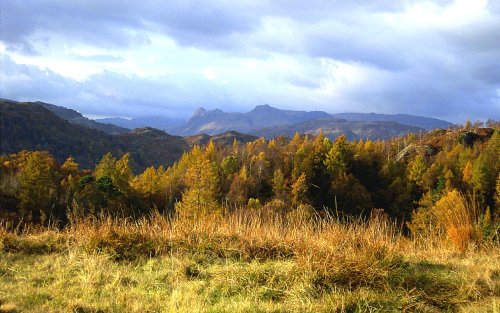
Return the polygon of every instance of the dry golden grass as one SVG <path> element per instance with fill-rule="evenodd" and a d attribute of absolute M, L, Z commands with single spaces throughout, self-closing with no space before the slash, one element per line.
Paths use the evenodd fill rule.
<path fill-rule="evenodd" d="M 500 307 L 500 249 L 494 244 L 465 249 L 437 239 L 421 242 L 402 236 L 397 228 L 386 219 L 376 217 L 367 222 L 353 221 L 346 223 L 333 219 L 292 219 L 251 211 L 241 211 L 223 216 L 214 216 L 199 220 L 171 220 L 157 213 L 139 220 L 115 219 L 109 217 L 91 218 L 75 222 L 62 230 L 51 228 L 35 228 L 16 230 L 5 225 L 0 228 L 0 311 L 142 312 L 176 311 L 205 312 L 281 312 L 286 311 L 309 312 L 431 312 L 446 311 L 493 312 Z"/>
<path fill-rule="evenodd" d="M 438 201 L 432 209 L 437 221 L 446 231 L 448 237 L 461 251 L 465 251 L 476 235 L 474 227 L 474 223 L 477 218 L 477 209 L 466 200 L 458 191 L 454 190 L 449 192 Z"/>

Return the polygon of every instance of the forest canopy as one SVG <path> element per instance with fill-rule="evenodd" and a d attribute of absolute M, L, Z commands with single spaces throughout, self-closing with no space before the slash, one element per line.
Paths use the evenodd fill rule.
<path fill-rule="evenodd" d="M 132 173 L 129 153 L 119 156 L 105 154 L 94 169 L 82 169 L 70 155 L 62 165 L 51 155 L 42 151 L 22 151 L 16 154 L 1 156 L 1 175 L 0 192 L 1 218 L 16 221 L 43 223 L 54 219 L 64 224 L 77 216 L 85 216 L 102 213 L 124 216 L 139 216 L 157 210 L 165 214 L 193 218 L 243 209 L 291 216 L 299 211 L 322 216 L 329 214 L 345 217 L 369 216 L 374 208 L 406 226 L 414 232 L 424 232 L 429 223 L 438 227 L 444 200 L 465 201 L 467 214 L 477 220 L 482 219 L 485 232 L 491 235 L 498 220 L 500 201 L 500 135 L 497 124 L 487 128 L 468 126 L 453 130 L 437 130 L 424 134 L 407 136 L 385 141 L 362 140 L 350 143 L 343 135 L 332 142 L 321 133 L 315 137 L 296 135 L 290 140 L 283 138 L 268 140 L 263 138 L 244 144 L 234 141 L 232 145 L 215 145 L 212 141 L 205 147 L 196 146 L 185 154 L 171 167 L 149 167 L 137 176 Z"/>

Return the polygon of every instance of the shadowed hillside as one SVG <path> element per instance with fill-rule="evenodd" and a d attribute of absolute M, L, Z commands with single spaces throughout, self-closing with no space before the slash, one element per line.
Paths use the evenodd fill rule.
<path fill-rule="evenodd" d="M 127 152 L 131 152 L 133 170 L 139 172 L 150 166 L 170 165 L 180 158 L 183 153 L 195 145 L 206 145 L 211 139 L 217 144 L 232 143 L 235 139 L 244 143 L 256 139 L 256 137 L 233 132 L 214 136 L 202 135 L 191 137 L 172 136 L 160 130 L 151 128 L 143 128 L 125 132 L 120 128 L 107 124 L 102 124 L 83 118 L 78 112 L 61 107 L 38 102 L 19 102 L 2 99 L 0 103 L 1 122 L 0 127 L 0 136 L 1 141 L 0 150 L 2 154 L 16 153 L 22 150 L 42 150 L 47 151 L 54 155 L 59 162 L 63 162 L 68 156 L 73 156 L 80 165 L 85 168 L 92 168 L 108 151 L 119 157 Z M 104 131 L 103 127 L 108 131 L 120 133 L 115 136 Z"/>

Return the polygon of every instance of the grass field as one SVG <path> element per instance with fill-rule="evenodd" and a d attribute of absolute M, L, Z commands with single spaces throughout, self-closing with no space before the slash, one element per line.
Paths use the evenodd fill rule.
<path fill-rule="evenodd" d="M 345 223 L 334 220 L 308 222 L 297 218 L 294 222 L 273 218 L 262 218 L 237 213 L 229 216 L 193 221 L 169 221 L 159 214 L 134 222 L 130 220 L 105 218 L 78 221 L 62 230 L 48 227 L 17 230 L 5 224 L 0 230 L 0 312 L 402 312 L 500 312 L 500 248 L 491 244 L 470 244 L 466 251 L 460 251 L 444 238 L 409 239 L 383 219 Z"/>

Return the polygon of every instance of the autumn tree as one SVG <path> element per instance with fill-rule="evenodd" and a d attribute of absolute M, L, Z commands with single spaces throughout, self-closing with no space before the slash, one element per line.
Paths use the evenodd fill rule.
<path fill-rule="evenodd" d="M 287 190 L 285 178 L 281 170 L 277 169 L 274 173 L 273 178 L 273 190 L 275 198 L 280 199 L 278 200 L 286 201 L 287 195 Z"/>
<path fill-rule="evenodd" d="M 105 154 L 97 165 L 94 170 L 94 176 L 97 178 L 104 176 L 112 177 L 116 175 L 115 170 L 116 172 L 116 158 L 113 157 L 111 153 L 106 153 L 108 154 Z"/>
<path fill-rule="evenodd" d="M 58 180 L 57 165 L 55 160 L 51 155 L 46 152 L 40 152 L 36 151 L 29 154 L 23 164 L 22 162 L 18 176 L 19 184 L 20 188 L 18 198 L 19 196 L 21 210 L 23 215 L 27 215 L 28 219 L 32 218 L 36 220 L 40 219 L 42 221 L 49 216 L 54 208 L 58 190 Z"/>
<path fill-rule="evenodd" d="M 495 131 L 483 153 L 473 162 L 472 175 L 471 181 L 474 192 L 482 198 L 485 206 L 494 207 L 494 198 L 496 181 L 498 174 L 500 171 L 500 160 L 498 156 L 500 155 L 500 132 Z"/>
<path fill-rule="evenodd" d="M 112 153 L 108 153 L 104 155 L 100 162 L 96 167 L 94 171 L 94 176 L 98 179 L 101 177 L 105 176 L 110 178 L 117 190 L 126 195 L 127 195 L 130 190 L 130 183 L 133 177 L 129 162 L 130 160 L 130 154 L 128 153 L 124 154 L 118 161 L 110 154 Z"/>
<path fill-rule="evenodd" d="M 177 205 L 176 209 L 180 217 L 185 218 L 199 218 L 211 214 L 215 214 L 220 212 L 220 207 L 217 200 L 219 188 L 217 178 L 217 173 L 213 165 L 206 156 L 202 156 L 188 169 L 185 178 L 187 188 L 182 195 L 182 201 Z"/>
<path fill-rule="evenodd" d="M 131 183 L 132 188 L 140 194 L 147 200 L 147 204 L 149 209 L 155 207 L 163 210 L 166 205 L 166 200 L 165 193 L 162 189 L 162 180 L 164 172 L 163 167 L 156 169 L 154 166 L 149 167 L 142 173 L 133 179 Z"/>
<path fill-rule="evenodd" d="M 296 206 L 301 205 L 299 204 L 307 203 L 307 198 L 306 200 L 305 196 L 308 190 L 306 175 L 305 173 L 302 173 L 294 183 L 292 184 L 291 189 L 292 203 Z"/>
<path fill-rule="evenodd" d="M 424 174 L 426 173 L 427 169 L 427 164 L 423 156 L 419 154 L 416 157 L 409 165 L 408 168 L 408 176 L 411 181 L 415 182 L 416 186 L 423 187 L 424 183 Z"/>
<path fill-rule="evenodd" d="M 371 208 L 372 208 L 371 195 L 355 176 L 350 174 L 340 176 L 332 182 L 332 189 L 334 196 L 333 202 L 336 209 L 348 214 L 354 215 L 358 215 L 362 213 L 368 213 Z"/>
<path fill-rule="evenodd" d="M 238 208 L 242 206 L 248 202 L 249 195 L 251 186 L 249 180 L 248 173 L 244 165 L 240 170 L 238 174 L 232 179 L 230 187 L 226 197 L 229 202 L 235 207 Z"/>
<path fill-rule="evenodd" d="M 326 156 L 325 165 L 332 175 L 335 178 L 346 175 L 349 167 L 349 163 L 352 157 L 352 153 L 350 149 L 345 135 L 340 135 L 335 141 L 332 147 Z"/>

